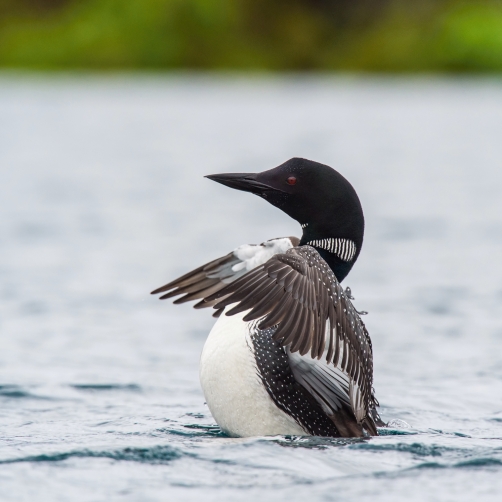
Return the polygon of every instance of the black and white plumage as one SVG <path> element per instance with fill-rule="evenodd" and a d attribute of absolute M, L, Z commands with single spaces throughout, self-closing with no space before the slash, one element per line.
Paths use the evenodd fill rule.
<path fill-rule="evenodd" d="M 255 356 L 257 369 L 264 386 L 277 407 L 292 417 L 310 434 L 320 436 L 338 436 L 339 434 L 335 424 L 323 410 L 320 404 L 313 400 L 305 388 L 297 379 L 293 373 L 290 356 L 284 349 L 280 341 L 276 341 L 273 337 L 276 328 L 268 328 L 264 330 L 256 329 L 256 321 L 251 329 L 252 334 L 250 338 Z"/>
<path fill-rule="evenodd" d="M 232 436 L 288 434 L 309 434 L 329 436 L 351 436 L 376 435 L 380 420 L 376 411 L 377 402 L 373 395 L 373 357 L 370 337 L 350 299 L 340 284 L 360 253 L 364 223 L 358 199 L 349 183 L 331 168 L 303 159 L 293 159 L 275 169 L 256 175 L 217 175 L 209 178 L 231 187 L 256 193 L 297 219 L 303 227 L 302 240 L 292 237 L 273 239 L 258 245 L 245 245 L 156 290 L 154 294 L 163 293 L 162 299 L 183 295 L 175 303 L 199 300 L 194 308 L 213 307 L 219 319 L 208 337 L 201 359 L 201 381 L 208 405 L 214 417 L 225 432 Z M 326 222 L 325 215 L 315 212 L 324 208 L 328 212 L 336 207 L 340 224 Z M 295 198 L 300 182 L 306 192 Z M 343 219 L 343 212 L 348 212 L 349 226 Z M 318 186 L 318 192 L 308 194 Z"/>

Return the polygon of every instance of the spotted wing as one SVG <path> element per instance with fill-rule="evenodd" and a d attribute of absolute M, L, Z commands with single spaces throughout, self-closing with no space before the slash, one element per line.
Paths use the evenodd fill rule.
<path fill-rule="evenodd" d="M 202 300 L 193 306 L 197 309 L 214 306 L 219 300 L 208 301 L 207 297 L 222 290 L 227 285 L 242 277 L 251 270 L 269 260 L 274 254 L 283 253 L 300 242 L 295 236 L 270 240 L 258 245 L 242 245 L 227 255 L 212 261 L 153 291 L 151 294 L 165 293 L 159 298 L 162 300 L 184 295 L 174 301 L 175 305 L 196 300 Z M 212 316 L 218 317 L 224 309 L 218 309 Z"/>
<path fill-rule="evenodd" d="M 311 394 L 330 416 L 348 407 L 359 425 L 363 424 L 372 434 L 377 432 L 371 417 L 371 411 L 374 407 L 372 392 L 372 380 L 373 370 L 371 341 L 362 321 L 331 270 L 316 250 L 309 246 L 302 246 L 274 256 L 265 263 L 205 299 L 219 309 L 232 305 L 225 315 L 232 315 L 247 311 L 243 321 L 259 320 L 258 329 L 276 328 L 272 337 L 286 347 L 295 377 Z"/>

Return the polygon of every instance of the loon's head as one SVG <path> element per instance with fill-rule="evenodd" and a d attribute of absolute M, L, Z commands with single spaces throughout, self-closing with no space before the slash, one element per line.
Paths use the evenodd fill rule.
<path fill-rule="evenodd" d="M 205 177 L 229 187 L 258 195 L 283 211 L 302 225 L 303 233 L 300 245 L 308 244 L 315 247 L 331 268 L 339 281 L 343 280 L 349 272 L 359 255 L 362 246 L 364 231 L 364 217 L 359 199 L 352 185 L 339 173 L 330 167 L 316 162 L 300 158 L 292 158 L 276 168 L 258 173 L 231 173 L 211 175 Z"/>

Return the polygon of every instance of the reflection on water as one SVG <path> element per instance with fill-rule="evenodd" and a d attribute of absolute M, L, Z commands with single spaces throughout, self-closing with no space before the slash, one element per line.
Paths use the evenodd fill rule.
<path fill-rule="evenodd" d="M 0 393 L 1 413 L 0 492 L 2 500 L 56 500 L 63 492 L 68 500 L 172 500 L 331 499 L 336 494 L 342 500 L 495 500 L 502 489 L 502 316 L 502 269 L 498 264 L 502 243 L 502 143 L 502 89 L 497 81 L 312 79 L 104 78 L 28 79 L 4 75 L 0 80 L 0 227 Z M 202 175 L 226 171 L 257 171 L 273 167 L 293 156 L 303 156 L 335 166 L 354 184 L 362 200 L 367 227 L 362 256 L 345 282 L 353 288 L 357 309 L 371 312 L 366 318 L 375 349 L 375 384 L 383 418 L 391 422 L 379 438 L 357 440 L 285 437 L 226 439 L 209 415 L 198 382 L 198 357 L 213 320 L 207 312 L 161 302 L 147 295 L 153 288 L 244 243 L 257 243 L 272 237 L 299 234 L 299 226 L 260 199 L 210 183 Z"/>

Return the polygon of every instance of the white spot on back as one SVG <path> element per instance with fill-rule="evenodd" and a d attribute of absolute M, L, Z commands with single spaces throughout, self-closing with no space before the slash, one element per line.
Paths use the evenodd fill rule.
<path fill-rule="evenodd" d="M 237 272 L 244 270 L 247 272 L 267 262 L 270 258 L 276 254 L 284 253 L 293 246 L 289 238 L 271 239 L 259 245 L 248 245 L 248 244 L 240 246 L 233 251 L 234 255 L 240 260 L 240 262 L 232 266 L 232 271 Z"/>

